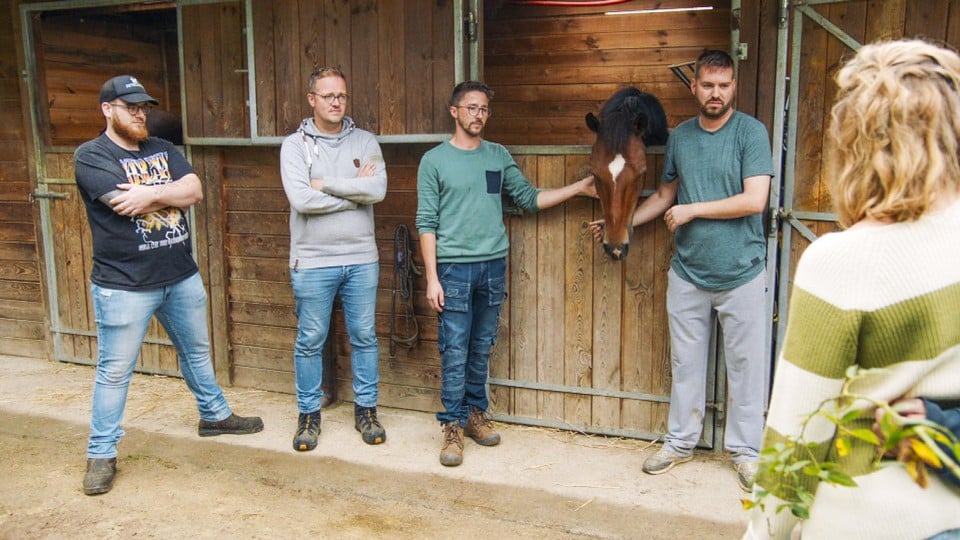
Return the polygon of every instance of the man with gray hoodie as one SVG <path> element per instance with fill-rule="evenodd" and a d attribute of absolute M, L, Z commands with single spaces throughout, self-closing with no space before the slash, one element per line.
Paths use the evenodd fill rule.
<path fill-rule="evenodd" d="M 303 120 L 297 131 L 286 138 L 281 146 L 280 161 L 282 183 L 291 207 L 290 220 L 291 243 L 289 263 L 298 324 L 294 355 L 295 378 L 299 415 L 293 446 L 298 452 L 315 449 L 320 431 L 322 367 L 321 351 L 328 336 L 334 298 L 340 296 L 350 343 L 355 409 L 355 427 L 366 444 L 381 444 L 387 436 L 377 417 L 379 351 L 375 329 L 376 296 L 379 278 L 379 257 L 374 235 L 373 204 L 380 202 L 386 194 L 387 178 L 381 148 L 371 133 L 356 127 L 352 119 L 345 114 L 348 97 L 345 76 L 338 68 L 326 67 L 315 70 L 310 76 L 307 97 L 314 115 Z"/>

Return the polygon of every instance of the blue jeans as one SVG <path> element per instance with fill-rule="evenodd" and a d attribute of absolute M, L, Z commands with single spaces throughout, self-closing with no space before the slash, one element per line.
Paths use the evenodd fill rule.
<path fill-rule="evenodd" d="M 377 288 L 379 280 L 379 263 L 291 270 L 291 283 L 295 299 L 298 328 L 294 354 L 295 380 L 299 413 L 307 414 L 319 410 L 322 396 L 322 350 L 328 335 L 335 295 L 340 294 L 351 348 L 354 400 L 355 404 L 364 407 L 377 406 L 379 375 L 378 367 L 379 353 L 375 323 Z"/>
<path fill-rule="evenodd" d="M 475 263 L 438 263 L 438 276 L 443 290 L 444 302 L 443 310 L 438 316 L 438 343 L 441 360 L 442 377 L 441 400 L 444 410 L 435 416 L 442 423 L 457 421 L 464 426 L 472 406 L 485 411 L 489 406 L 486 390 L 490 354 L 496 338 L 500 309 L 505 297 L 505 258 Z"/>
<path fill-rule="evenodd" d="M 180 371 L 187 385 L 196 398 L 201 419 L 209 421 L 223 420 L 232 414 L 216 378 L 211 361 L 207 322 L 207 295 L 200 275 L 196 273 L 175 284 L 160 288 L 141 291 L 129 291 L 105 288 L 91 283 L 91 291 L 97 328 L 98 356 L 94 386 L 90 437 L 88 444 L 88 458 L 111 458 L 117 455 L 117 443 L 124 434 L 121 425 L 129 385 L 150 319 L 155 315 L 166 331 L 177 351 Z"/>

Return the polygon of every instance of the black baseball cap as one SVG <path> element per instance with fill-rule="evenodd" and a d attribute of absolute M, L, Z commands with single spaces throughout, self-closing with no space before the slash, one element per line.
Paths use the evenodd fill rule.
<path fill-rule="evenodd" d="M 101 103 L 105 102 L 109 102 L 114 99 L 119 98 L 128 103 L 136 103 L 149 102 L 157 106 L 158 101 L 146 93 L 145 89 L 141 83 L 135 77 L 128 75 L 120 75 L 109 80 L 104 83 L 100 90 L 99 97 Z"/>

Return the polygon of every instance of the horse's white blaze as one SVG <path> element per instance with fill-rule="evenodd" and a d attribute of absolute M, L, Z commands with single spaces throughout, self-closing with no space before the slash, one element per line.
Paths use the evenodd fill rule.
<path fill-rule="evenodd" d="M 608 165 L 608 168 L 611 174 L 612 181 L 615 183 L 617 182 L 617 178 L 624 168 L 625 164 L 625 160 L 623 156 L 618 153 L 614 158 Z"/>

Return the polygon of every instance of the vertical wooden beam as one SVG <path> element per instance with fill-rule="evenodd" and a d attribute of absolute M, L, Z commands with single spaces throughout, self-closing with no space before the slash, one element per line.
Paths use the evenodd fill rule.
<path fill-rule="evenodd" d="M 564 381 L 563 349 L 565 340 L 564 316 L 565 296 L 565 252 L 568 241 L 565 234 L 563 206 L 542 211 L 536 215 L 537 227 L 536 257 L 537 285 L 537 329 L 536 382 L 561 385 Z M 562 187 L 566 182 L 563 156 L 541 156 L 538 164 L 536 186 L 545 189 Z M 538 392 L 538 417 L 551 421 L 563 420 L 564 399 L 560 392 Z"/>
<path fill-rule="evenodd" d="M 566 203 L 564 211 L 564 229 L 561 241 L 565 245 L 563 266 L 564 270 L 565 298 L 563 305 L 563 384 L 572 387 L 592 388 L 593 314 L 593 262 L 595 243 L 586 224 L 593 219 L 594 200 L 583 197 L 576 197 Z M 563 396 L 563 419 L 570 424 L 590 425 L 591 421 L 591 400 L 589 396 L 568 393 Z M 586 168 L 586 156 L 566 156 L 565 161 L 565 179 L 577 179 Z"/>

